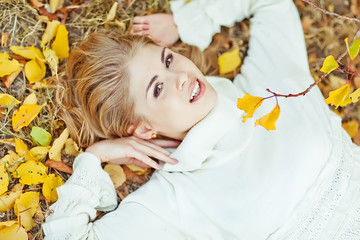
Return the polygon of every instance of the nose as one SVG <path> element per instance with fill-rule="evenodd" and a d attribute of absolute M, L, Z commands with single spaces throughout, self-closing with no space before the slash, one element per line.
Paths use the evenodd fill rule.
<path fill-rule="evenodd" d="M 187 83 L 188 83 L 188 76 L 186 72 L 176 72 L 174 77 L 175 77 L 176 88 L 180 90 L 184 89 L 185 88 Z"/>

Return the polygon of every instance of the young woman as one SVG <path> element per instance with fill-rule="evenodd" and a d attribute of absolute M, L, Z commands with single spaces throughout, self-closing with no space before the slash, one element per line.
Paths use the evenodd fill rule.
<path fill-rule="evenodd" d="M 254 119 L 242 124 L 243 112 L 236 108 L 236 100 L 247 92 L 253 95 L 266 96 L 266 88 L 283 93 L 300 92 L 314 82 L 308 70 L 306 51 L 298 13 L 291 0 L 197 1 L 171 1 L 174 23 L 171 15 L 165 15 L 169 20 L 165 26 L 156 25 L 165 16 L 161 15 L 135 18 L 134 32 L 139 35 L 148 35 L 156 42 L 166 47 L 177 40 L 176 26 L 181 40 L 204 49 L 208 46 L 214 33 L 220 30 L 221 25 L 230 26 L 236 21 L 251 17 L 250 40 L 248 54 L 234 82 L 216 77 L 205 77 L 191 61 L 165 47 L 160 47 L 143 38 L 135 36 L 117 37 L 98 33 L 93 35 L 77 49 L 73 51 L 67 63 L 67 84 L 71 88 L 65 93 L 64 102 L 65 106 L 64 117 L 73 136 L 91 147 L 75 159 L 74 173 L 66 183 L 58 189 L 59 200 L 50 207 L 52 211 L 43 227 L 47 239 L 259 239 L 360 239 L 360 148 L 354 145 L 341 126 L 341 119 L 330 111 L 319 90 L 315 88 L 304 97 L 278 100 L 282 111 L 275 131 L 268 132 L 261 127 L 254 127 Z M 145 185 L 124 199 L 117 208 L 116 194 L 110 178 L 101 168 L 101 162 L 124 163 L 130 162 L 158 168 Z M 266 100 L 255 115 L 255 119 L 271 111 L 276 103 Z M 154 134 L 175 140 L 150 140 Z M 95 221 L 97 211 L 110 211 L 100 219 Z M 177 147 L 172 153 L 161 147 Z M 159 159 L 160 165 L 151 159 Z M 163 34 L 161 28 L 171 35 Z"/>

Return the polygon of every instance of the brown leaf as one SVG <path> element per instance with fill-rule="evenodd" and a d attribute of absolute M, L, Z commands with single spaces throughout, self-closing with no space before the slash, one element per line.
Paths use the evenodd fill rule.
<path fill-rule="evenodd" d="M 20 64 L 20 66 L 21 66 L 19 70 L 12 73 L 13 74 L 7 75 L 2 77 L 2 81 L 6 88 L 9 89 L 14 80 L 16 79 L 19 74 L 23 69 L 23 64 Z"/>
<path fill-rule="evenodd" d="M 45 5 L 37 0 L 29 0 L 30 3 L 33 8 L 39 8 L 44 6 Z"/>
<path fill-rule="evenodd" d="M 8 46 L 9 33 L 5 32 L 2 32 L 1 35 L 1 47 L 3 47 L 7 48 Z"/>
<path fill-rule="evenodd" d="M 73 172 L 72 168 L 67 165 L 63 162 L 52 160 L 50 159 L 45 162 L 45 166 L 56 169 L 56 170 L 70 174 L 74 173 Z"/>
<path fill-rule="evenodd" d="M 147 180 L 147 178 L 143 175 L 138 175 L 130 170 L 127 166 L 123 165 L 122 167 L 125 173 L 126 177 L 126 179 L 131 181 L 134 182 L 141 184 L 144 184 Z"/>

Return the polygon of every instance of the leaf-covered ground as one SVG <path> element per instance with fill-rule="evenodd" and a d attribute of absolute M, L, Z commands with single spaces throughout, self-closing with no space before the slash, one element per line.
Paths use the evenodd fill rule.
<path fill-rule="evenodd" d="M 54 14 L 50 14 L 42 5 L 60 1 L 38 0 L 0 0 L 0 15 L 1 53 L 5 52 L 23 64 L 30 60 L 15 55 L 9 48 L 13 46 L 36 47 L 41 49 L 40 43 L 46 27 L 46 21 L 57 19 L 65 25 L 69 33 L 68 37 L 70 48 L 74 47 L 90 33 L 105 28 L 111 29 L 116 28 L 123 34 L 128 33 L 134 16 L 162 12 L 169 12 L 169 5 L 167 0 L 122 0 L 116 10 L 115 17 L 107 21 L 111 7 L 115 1 L 111 0 L 78 0 L 70 1 L 66 0 Z M 2 78 L 4 83 L 0 83 L 0 94 L 9 94 L 19 101 L 18 105 L 5 106 L 0 104 L 0 159 L 12 154 L 16 161 L 16 166 L 23 166 L 28 162 L 35 150 L 30 150 L 37 146 L 31 134 L 32 127 L 40 127 L 50 133 L 52 139 L 47 148 L 54 146 L 54 139 L 58 138 L 65 128 L 65 124 L 58 119 L 57 114 L 61 106 L 61 102 L 57 102 L 55 98 L 57 76 L 51 78 L 51 70 L 47 65 L 45 78 L 38 84 L 28 82 L 23 69 L 9 87 L 9 80 Z M 315 81 L 324 74 L 319 71 L 326 56 L 332 55 L 336 58 L 346 52 L 345 38 L 352 40 L 357 33 L 359 22 L 326 14 L 301 0 L 295 0 L 301 16 L 309 58 L 309 65 Z M 41 223 L 48 212 L 49 204 L 49 197 L 47 192 L 43 193 L 44 181 L 39 183 L 30 181 L 19 190 L 13 189 L 21 194 L 30 193 L 24 196 L 22 201 L 18 200 L 16 213 L 13 207 L 0 213 L 0 222 L 19 221 L 17 216 L 26 203 L 26 198 L 33 197 L 38 193 L 40 205 L 35 209 L 23 208 L 24 217 L 20 217 L 20 224 L 24 224 L 27 212 L 33 211 L 31 218 L 35 225 L 26 234 L 29 239 L 42 239 Z M 207 74 L 218 75 L 219 68 L 217 64 L 220 55 L 237 47 L 240 49 L 240 57 L 245 58 L 249 36 L 249 21 L 245 20 L 229 28 L 223 28 L 221 33 L 215 36 L 212 46 L 204 52 L 206 59 L 211 66 L 204 70 Z M 116 183 L 121 184 L 117 189 L 119 201 L 146 182 L 151 174 L 151 170 L 143 172 L 123 165 L 122 172 L 123 178 Z M 24 99 L 33 93 L 36 97 L 36 104 L 42 106 L 38 115 L 26 126 L 15 132 L 12 125 L 14 111 L 18 110 L 23 103 Z M 45 158 L 36 161 L 47 166 L 46 176 L 58 176 L 65 181 L 70 175 L 72 162 L 75 154 L 63 149 L 60 157 L 62 161 L 47 161 L 54 156 L 45 154 Z M 360 145 L 360 132 L 359 128 L 360 114 L 360 103 L 352 103 L 345 107 L 336 109 L 343 119 L 344 128 L 348 131 L 356 144 Z M 356 0 L 345 1 L 339 0 L 311 1 L 328 12 L 334 12 L 349 18 L 360 16 L 360 2 Z M 338 88 L 346 83 L 346 74 L 336 71 L 325 78 L 319 85 L 323 94 L 327 99 L 330 91 Z M 3 172 L 8 175 L 9 183 L 5 192 L 10 191 L 20 181 L 11 172 L 9 167 L 2 159 Z M 352 89 L 360 88 L 359 64 L 359 56 L 353 62 L 350 71 L 356 73 L 351 82 Z M 190 57 L 198 52 L 195 48 L 179 43 L 176 47 L 181 53 Z M 346 56 L 340 61 L 343 66 L 349 66 L 350 58 Z M 241 67 L 234 72 L 223 76 L 231 78 L 240 71 Z M 59 67 L 60 73 L 64 62 L 60 62 Z M 6 227 L 0 225 L 0 234 Z M 19 140 L 24 143 L 21 151 Z M 118 169 L 111 169 L 108 171 L 118 171 Z M 13 168 L 14 172 L 20 171 Z"/>

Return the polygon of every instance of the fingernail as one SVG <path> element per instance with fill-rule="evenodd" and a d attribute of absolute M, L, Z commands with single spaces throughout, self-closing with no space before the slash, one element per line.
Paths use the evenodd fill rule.
<path fill-rule="evenodd" d="M 157 167 L 154 169 L 158 169 L 158 170 L 162 169 L 162 166 L 158 164 L 154 165 Z"/>
<path fill-rule="evenodd" d="M 149 27 L 148 26 L 144 26 L 143 25 L 142 30 L 149 30 Z"/>
<path fill-rule="evenodd" d="M 178 160 L 174 158 L 171 158 L 174 163 L 174 164 L 178 163 Z"/>

